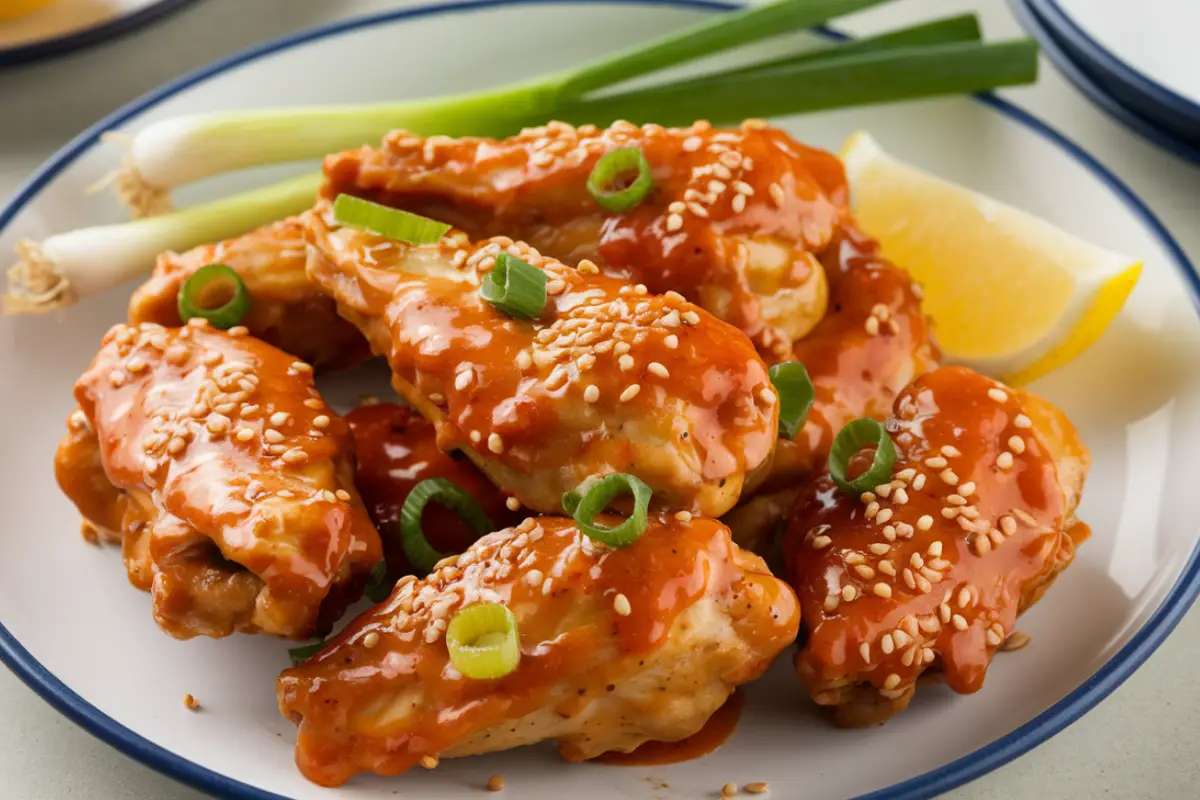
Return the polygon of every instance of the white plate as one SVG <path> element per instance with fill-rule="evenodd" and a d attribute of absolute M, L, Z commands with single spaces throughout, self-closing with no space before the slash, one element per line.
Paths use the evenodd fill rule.
<path fill-rule="evenodd" d="M 549 746 L 454 762 L 394 779 L 359 778 L 333 795 L 306 782 L 292 766 L 293 727 L 276 711 L 272 680 L 284 664 L 286 644 L 259 637 L 177 642 L 158 631 L 150 619 L 149 598 L 127 585 L 118 552 L 86 546 L 77 538 L 78 515 L 56 489 L 49 463 L 72 403 L 69 390 L 106 328 L 123 316 L 126 289 L 85 303 L 55 318 L 0 320 L 0 471 L 0 656 L 51 703 L 83 726 L 152 766 L 213 793 L 240 798 L 476 797 L 490 774 L 503 773 L 512 795 L 534 800 L 630 797 L 660 800 L 713 796 L 726 781 L 768 781 L 779 798 L 925 797 L 955 786 L 1024 752 L 1077 718 L 1130 674 L 1168 633 L 1200 589 L 1197 549 L 1200 494 L 1191 487 L 1200 435 L 1200 374 L 1200 329 L 1192 302 L 1200 291 L 1182 253 L 1145 207 L 1101 165 L 1045 125 L 999 100 L 948 99 L 780 121 L 804 140 L 834 148 L 854 129 L 867 127 L 894 153 L 1043 216 L 1101 245 L 1145 257 L 1146 273 L 1125 310 L 1096 348 L 1035 387 L 1070 413 L 1096 456 L 1081 514 L 1096 530 L 1075 564 L 1019 626 L 1034 638 L 1023 652 L 999 656 L 981 693 L 964 698 L 937 686 L 923 687 L 910 710 L 879 729 L 835 731 L 814 712 L 782 657 L 769 677 L 752 686 L 741 725 L 724 748 L 703 760 L 669 767 L 635 768 L 560 763 Z M 120 218 L 115 202 L 82 193 L 113 166 L 115 153 L 97 143 L 99 132 L 177 114 L 218 108 L 373 99 L 462 90 L 548 71 L 685 24 L 721 7 L 707 3 L 473 3 L 394 13 L 326 27 L 256 49 L 173 83 L 86 132 L 46 165 L 0 215 L 0 251 L 8 252 L 16 240 Z M 184 693 L 196 694 L 206 710 L 191 715 L 180 702 Z M 223 181 L 206 191 L 225 191 L 237 181 Z"/>
<path fill-rule="evenodd" d="M 1102 80 L 1112 84 L 1114 91 L 1126 94 L 1129 101 L 1143 108 L 1143 113 L 1159 113 L 1179 132 L 1200 141 L 1200 54 L 1195 45 L 1195 37 L 1200 28 L 1200 3 L 1188 0 L 1037 0 L 1033 4 L 1036 11 L 1080 60 Z"/>
<path fill-rule="evenodd" d="M 122 35 L 156 19 L 193 0 L 56 0 L 52 4 L 29 14 L 12 20 L 0 21 L 0 66 L 29 61 L 63 54 Z"/>

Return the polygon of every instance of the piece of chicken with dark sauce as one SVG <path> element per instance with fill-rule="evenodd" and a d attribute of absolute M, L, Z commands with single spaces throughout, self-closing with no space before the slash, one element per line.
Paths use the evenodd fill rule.
<path fill-rule="evenodd" d="M 798 672 L 816 703 L 829 708 L 837 724 L 854 727 L 879 723 L 908 706 L 920 675 L 932 670 L 958 693 L 979 691 L 992 658 L 1014 629 L 1017 616 L 1036 601 L 1071 560 L 1088 530 L 1074 515 L 1089 464 L 1089 453 L 1064 415 L 1050 403 L 957 366 L 924 375 L 898 397 L 887 425 L 897 456 L 889 480 L 860 495 L 843 492 L 826 473 L 803 490 L 793 510 L 785 544 L 789 579 L 799 594 L 807 633 L 795 661 Z M 869 464 L 873 452 L 857 455 L 848 474 L 857 474 Z"/>
<path fill-rule="evenodd" d="M 83 515 L 87 537 L 121 543 L 131 583 L 152 593 L 154 618 L 165 631 L 179 638 L 248 632 L 302 639 L 328 630 L 348 605 L 358 599 L 373 567 L 383 558 L 379 538 L 355 490 L 353 445 L 347 423 L 326 406 L 312 384 L 312 366 L 248 336 L 244 327 L 221 333 L 198 320 L 175 330 L 152 324 L 114 327 L 74 391 L 78 404 L 56 457 L 57 482 Z"/>
<path fill-rule="evenodd" d="M 757 678 L 794 639 L 800 620 L 793 590 L 770 574 L 762 560 L 732 544 L 727 528 L 712 520 L 652 516 L 644 533 L 631 544 L 617 550 L 586 537 L 569 518 L 539 517 L 482 538 L 461 556 L 447 558 L 425 580 L 403 579 L 386 602 L 360 616 L 308 662 L 284 672 L 276 683 L 281 711 L 300 725 L 295 758 L 303 774 L 320 785 L 338 786 L 359 772 L 398 775 L 425 758 L 449 758 L 496 751 L 556 739 L 563 758 L 574 762 L 610 751 L 628 752 L 649 740 L 677 741 L 697 732 L 740 684 Z M 463 607 L 482 602 L 505 604 L 516 618 L 520 655 L 514 670 L 497 679 L 471 679 L 455 668 L 446 643 L 447 624 Z M 602 525 L 618 520 L 601 516 Z"/>

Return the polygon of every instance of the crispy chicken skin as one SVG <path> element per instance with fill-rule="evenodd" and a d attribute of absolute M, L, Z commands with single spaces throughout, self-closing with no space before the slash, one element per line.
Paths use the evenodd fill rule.
<path fill-rule="evenodd" d="M 779 360 L 786 358 L 792 342 L 809 332 L 825 313 L 827 293 L 824 271 L 814 256 L 832 241 L 842 211 L 825 190 L 841 181 L 842 167 L 834 155 L 799 144 L 785 132 L 751 121 L 736 129 L 715 129 L 703 122 L 684 129 L 616 123 L 608 129 L 552 123 L 507 139 L 419 137 L 395 131 L 377 148 L 367 147 L 327 157 L 325 197 L 348 193 L 453 223 L 476 239 L 504 235 L 528 242 L 541 252 L 571 265 L 588 258 L 610 276 L 646 285 L 652 293 L 677 292 L 746 332 L 761 350 Z M 655 187 L 640 205 L 623 213 L 605 211 L 587 191 L 587 178 L 603 154 L 625 147 L 640 147 L 651 168 Z"/>
<path fill-rule="evenodd" d="M 340 312 L 363 331 L 375 352 L 389 358 L 395 390 L 437 426 L 440 449 L 464 449 L 500 488 L 534 511 L 560 511 L 562 494 L 595 477 L 616 472 L 633 473 L 648 483 L 667 506 L 715 517 L 732 507 L 753 473 L 768 467 L 777 432 L 777 398 L 761 359 L 743 333 L 685 301 L 679 294 L 651 295 L 641 286 L 567 267 L 505 237 L 473 244 L 462 232 L 452 232 L 435 244 L 415 247 L 333 223 L 328 207 L 318 207 L 306 215 L 311 280 L 337 299 Z M 538 319 L 516 320 L 481 299 L 479 285 L 503 248 L 547 273 L 547 303 Z"/>
<path fill-rule="evenodd" d="M 631 546 L 616 550 L 589 540 L 566 518 L 540 517 L 484 537 L 460 557 L 447 559 L 426 580 L 402 579 L 387 602 L 361 615 L 306 664 L 285 671 L 276 683 L 281 711 L 299 724 L 296 762 L 308 778 L 327 787 L 341 784 L 357 773 L 402 774 L 424 756 L 455 757 L 489 752 L 557 738 L 562 757 L 575 762 L 612 750 L 629 751 L 648 740 L 676 741 L 697 731 L 738 685 L 758 677 L 795 637 L 799 620 L 797 600 L 788 585 L 771 576 L 761 559 L 736 547 L 721 523 L 697 517 L 685 523 L 670 517 L 652 517 L 645 533 Z M 472 680 L 461 675 L 450 662 L 444 635 L 449 620 L 464 606 L 479 602 L 505 603 L 517 618 L 522 656 L 516 671 L 498 680 Z"/>
<path fill-rule="evenodd" d="M 357 461 L 355 484 L 382 538 L 390 582 L 413 572 L 405 554 L 398 527 L 402 507 L 412 489 L 426 479 L 442 478 L 451 481 L 474 499 L 497 528 L 520 522 L 521 517 L 507 508 L 505 495 L 461 452 L 445 453 L 437 447 L 435 426 L 408 406 L 395 403 L 375 403 L 361 406 L 345 416 L 354 436 Z M 479 537 L 455 512 L 431 502 L 424 511 L 422 529 L 433 548 L 442 553 L 462 553 Z"/>
<path fill-rule="evenodd" d="M 908 706 L 919 675 L 933 669 L 958 693 L 971 693 L 981 688 L 992 656 L 1013 630 L 1017 615 L 1038 599 L 1058 574 L 1070 564 L 1087 528 L 1073 516 L 1091 458 L 1067 418 L 1049 403 L 960 367 L 942 368 L 919 379 L 898 397 L 887 423 L 897 454 L 891 482 L 859 497 L 840 491 L 826 473 L 804 490 L 793 509 L 785 544 L 789 579 L 799 594 L 807 635 L 794 663 L 815 702 L 829 708 L 837 724 L 855 727 L 879 723 Z M 871 456 L 859 454 L 849 473 L 858 474 Z"/>
<path fill-rule="evenodd" d="M 173 637 L 226 636 L 236 631 L 302 638 L 324 631 L 360 595 L 372 566 L 382 559 L 380 540 L 353 486 L 354 448 L 347 423 L 326 407 L 313 386 L 311 366 L 245 334 L 245 328 L 222 332 L 194 323 L 173 330 L 153 324 L 113 327 L 74 392 L 78 403 L 55 459 L 58 484 L 84 515 L 86 535 L 121 543 L 131 583 L 152 593 L 155 621 Z"/>
<path fill-rule="evenodd" d="M 150 322 L 173 328 L 182 324 L 177 307 L 177 297 L 184 282 L 201 267 L 216 263 L 231 267 L 241 277 L 253 299 L 251 308 L 243 322 L 252 335 L 313 364 L 317 368 L 352 366 L 370 353 L 358 330 L 337 315 L 336 305 L 306 278 L 306 249 L 301 222 L 293 217 L 224 242 L 198 247 L 184 253 L 167 252 L 159 256 L 152 277 L 134 292 L 128 312 L 130 325 Z"/>

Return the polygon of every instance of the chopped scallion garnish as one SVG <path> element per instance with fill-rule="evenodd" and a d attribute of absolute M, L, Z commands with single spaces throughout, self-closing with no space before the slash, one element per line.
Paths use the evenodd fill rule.
<path fill-rule="evenodd" d="M 250 310 L 251 296 L 243 281 L 236 271 L 224 264 L 209 264 L 198 269 L 183 282 L 177 297 L 177 311 L 183 323 L 197 317 L 205 319 L 214 327 L 226 330 L 239 324 Z"/>
<path fill-rule="evenodd" d="M 483 279 L 480 286 L 480 294 L 484 300 L 510 316 L 530 319 L 538 317 L 545 306 L 547 277 L 544 272 L 502 250 L 492 270 Z"/>
<path fill-rule="evenodd" d="M 519 636 L 516 617 L 507 606 L 497 603 L 479 603 L 462 608 L 452 619 L 446 631 L 446 639 L 451 661 L 458 671 L 468 678 L 482 680 L 501 678 L 515 671 L 521 659 Z"/>
<path fill-rule="evenodd" d="M 893 444 L 884 424 L 872 419 L 860 418 L 849 422 L 835 437 L 828 459 L 828 466 L 831 478 L 842 490 L 856 494 L 870 490 L 876 486 L 889 481 L 896 454 Z M 872 464 L 867 470 L 854 479 L 848 479 L 847 474 L 851 459 L 863 449 L 873 445 L 875 449 Z"/>
<path fill-rule="evenodd" d="M 412 245 L 435 244 L 451 229 L 451 225 L 397 209 L 391 208 L 349 195 L 339 194 L 334 203 L 334 217 L 339 224 L 367 231 Z"/>
<path fill-rule="evenodd" d="M 493 523 L 476 501 L 464 490 L 449 480 L 442 478 L 430 478 L 422 481 L 412 488 L 402 507 L 400 517 L 400 525 L 403 548 L 409 563 L 418 575 L 427 575 L 444 556 L 429 544 L 422 530 L 422 516 L 427 503 L 434 502 L 453 511 L 480 537 L 493 530 Z"/>
<path fill-rule="evenodd" d="M 379 603 L 386 599 L 390 594 L 390 587 L 385 585 L 385 581 L 387 573 L 387 565 L 385 561 L 379 561 L 372 569 L 363 593 L 373 602 Z"/>
<path fill-rule="evenodd" d="M 779 396 L 779 428 L 780 436 L 787 439 L 792 439 L 800 428 L 813 404 L 815 397 L 814 387 L 804 365 L 799 362 L 786 362 L 769 367 L 768 375 Z"/>
<path fill-rule="evenodd" d="M 299 666 L 318 653 L 325 645 L 325 641 L 321 640 L 314 643 L 294 648 L 288 650 L 288 654 L 294 667 Z"/>
<path fill-rule="evenodd" d="M 623 213 L 640 204 L 654 186 L 650 166 L 640 148 L 626 147 L 608 152 L 598 160 L 587 180 L 588 191 L 601 207 L 609 211 Z"/>
<path fill-rule="evenodd" d="M 648 522 L 648 507 L 653 491 L 647 484 L 635 476 L 624 473 L 615 473 L 607 476 L 594 484 L 582 495 L 577 491 L 568 492 L 562 497 L 564 510 L 573 516 L 581 531 L 591 538 L 614 547 L 623 547 L 633 543 L 645 532 Z M 612 527 L 596 524 L 595 519 L 617 496 L 625 493 L 632 494 L 634 502 L 633 512 L 624 522 Z"/>

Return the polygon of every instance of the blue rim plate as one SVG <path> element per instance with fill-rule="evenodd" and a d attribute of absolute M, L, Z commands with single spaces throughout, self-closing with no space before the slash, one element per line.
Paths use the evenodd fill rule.
<path fill-rule="evenodd" d="M 196 0 L 160 0 L 155 3 L 137 11 L 116 17 L 108 21 L 92 27 L 55 37 L 9 48 L 0 48 L 0 68 L 66 55 L 85 48 L 100 44 L 133 32 L 182 8 Z"/>
<path fill-rule="evenodd" d="M 1033 8 L 1030 0 L 1008 0 L 1010 8 L 1024 29 L 1036 38 L 1043 52 L 1067 79 L 1074 86 L 1094 104 L 1115 120 L 1142 137 L 1174 155 L 1200 165 L 1200 143 L 1192 144 L 1160 124 L 1145 117 L 1125 105 L 1099 84 L 1089 72 L 1073 59 L 1047 27 Z"/>
<path fill-rule="evenodd" d="M 1057 0 L 1027 0 L 1033 11 L 1078 64 L 1082 65 L 1117 98 L 1143 115 L 1160 122 L 1182 137 L 1194 142 L 1200 141 L 1200 105 L 1159 82 L 1154 77 L 1135 67 L 1108 49 L 1087 32 Z"/>
<path fill-rule="evenodd" d="M 904 800 L 938 795 L 984 774 L 1030 750 L 1082 716 L 1130 676 L 1171 632 L 1200 592 L 1200 549 L 1197 545 L 1162 603 L 1123 647 L 1085 681 L 1033 719 L 987 745 L 928 772 L 864 796 L 860 800 Z M 397 21 L 500 6 L 543 4 L 569 5 L 595 2 L 724 11 L 738 6 L 711 0 L 470 0 L 379 14 L 323 26 L 261 45 L 217 62 L 170 83 L 119 110 L 86 130 L 43 165 L 0 212 L 0 232 L 59 174 L 99 141 L 100 135 L 185 90 L 216 76 L 265 56 L 342 33 Z M 89 703 L 43 666 L 4 626 L 0 624 L 0 659 L 39 695 L 74 722 L 126 754 L 175 779 L 219 796 L 252 800 L 286 800 L 282 796 L 248 785 L 190 761 L 125 727 Z M 1146 205 L 1124 183 L 1087 152 L 1053 128 L 1027 112 L 995 96 L 985 95 L 976 100 L 1037 135 L 1081 166 L 1112 193 L 1157 241 L 1189 286 L 1192 297 L 1200 299 L 1200 282 L 1183 250 Z"/>

